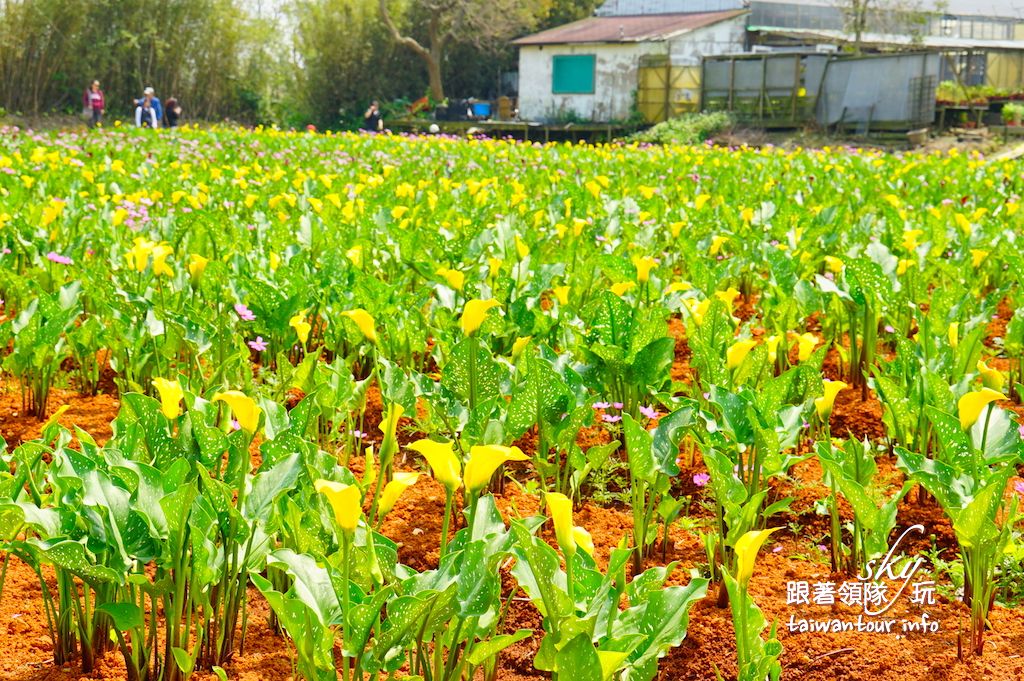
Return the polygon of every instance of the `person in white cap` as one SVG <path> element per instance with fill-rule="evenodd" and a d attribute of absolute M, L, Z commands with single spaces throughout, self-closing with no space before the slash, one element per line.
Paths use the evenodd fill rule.
<path fill-rule="evenodd" d="M 158 128 L 162 119 L 162 109 L 160 101 L 155 95 L 155 90 L 151 87 L 145 87 L 143 98 L 134 100 L 136 106 L 135 115 L 137 127 L 141 127 L 146 126 L 154 129 Z"/>

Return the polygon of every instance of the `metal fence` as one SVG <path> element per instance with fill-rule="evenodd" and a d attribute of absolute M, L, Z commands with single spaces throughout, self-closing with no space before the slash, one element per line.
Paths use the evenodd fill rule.
<path fill-rule="evenodd" d="M 731 112 L 739 121 L 764 127 L 793 127 L 815 122 L 824 126 L 844 125 L 866 130 L 872 128 L 908 129 L 926 124 L 934 118 L 934 104 L 940 64 L 940 56 L 933 53 L 874 55 L 857 57 L 812 53 L 758 53 L 709 57 L 703 59 L 701 104 L 704 110 L 721 110 Z"/>

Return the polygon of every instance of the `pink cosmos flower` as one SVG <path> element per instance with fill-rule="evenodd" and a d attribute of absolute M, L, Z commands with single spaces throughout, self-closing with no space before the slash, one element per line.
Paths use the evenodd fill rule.
<path fill-rule="evenodd" d="M 657 419 L 662 415 L 653 407 L 643 405 L 639 407 L 639 412 L 644 416 L 649 419 Z"/>
<path fill-rule="evenodd" d="M 710 479 L 710 475 L 707 473 L 697 473 L 692 478 L 695 485 L 699 487 L 703 487 L 707 485 Z"/>
<path fill-rule="evenodd" d="M 234 310 L 243 321 L 252 321 L 256 319 L 255 315 L 248 307 L 240 303 L 234 304 Z"/>

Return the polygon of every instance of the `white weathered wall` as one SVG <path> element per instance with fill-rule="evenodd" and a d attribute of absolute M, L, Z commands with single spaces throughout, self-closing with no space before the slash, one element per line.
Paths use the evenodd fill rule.
<path fill-rule="evenodd" d="M 746 15 L 687 33 L 667 42 L 604 44 L 570 44 L 521 47 L 519 57 L 519 109 L 521 119 L 533 121 L 552 121 L 571 111 L 583 119 L 601 122 L 624 119 L 629 116 L 638 84 L 638 68 L 641 55 L 670 53 L 673 64 L 699 66 L 702 56 L 741 52 L 744 47 Z M 571 54 L 596 54 L 595 92 L 591 94 L 552 94 L 552 56 Z"/>
<path fill-rule="evenodd" d="M 647 43 L 550 45 L 521 47 L 519 58 L 519 103 L 520 117 L 525 120 L 536 121 L 554 120 L 571 111 L 583 119 L 602 122 L 627 118 L 630 112 L 638 82 L 637 72 L 640 56 L 650 54 L 665 54 L 666 43 Z M 593 94 L 552 94 L 552 56 L 572 54 L 594 54 L 596 58 L 595 90 Z"/>
<path fill-rule="evenodd" d="M 747 15 L 741 15 L 732 19 L 686 33 L 669 42 L 669 51 L 674 65 L 700 66 L 701 57 L 742 52 L 745 46 Z"/>

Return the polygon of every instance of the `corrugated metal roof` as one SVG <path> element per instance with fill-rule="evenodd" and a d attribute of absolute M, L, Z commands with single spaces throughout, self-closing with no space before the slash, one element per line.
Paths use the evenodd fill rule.
<path fill-rule="evenodd" d="M 1024 50 L 1024 41 L 1012 40 L 988 40 L 947 37 L 925 36 L 915 42 L 910 36 L 872 33 L 864 33 L 861 37 L 861 44 L 876 46 L 913 47 L 956 50 L 967 49 Z M 853 43 L 854 35 L 841 31 L 822 29 L 803 29 L 748 26 L 748 31 L 795 38 L 803 38 L 838 43 Z"/>
<path fill-rule="evenodd" d="M 744 8 L 744 0 L 607 0 L 594 12 L 598 16 L 621 16 L 649 14 L 664 14 L 723 11 L 740 9 Z"/>
<path fill-rule="evenodd" d="M 744 14 L 746 10 L 731 11 L 650 15 L 592 17 L 521 38 L 512 42 L 518 45 L 532 45 L 585 43 L 659 42 L 681 34 L 731 19 Z"/>

